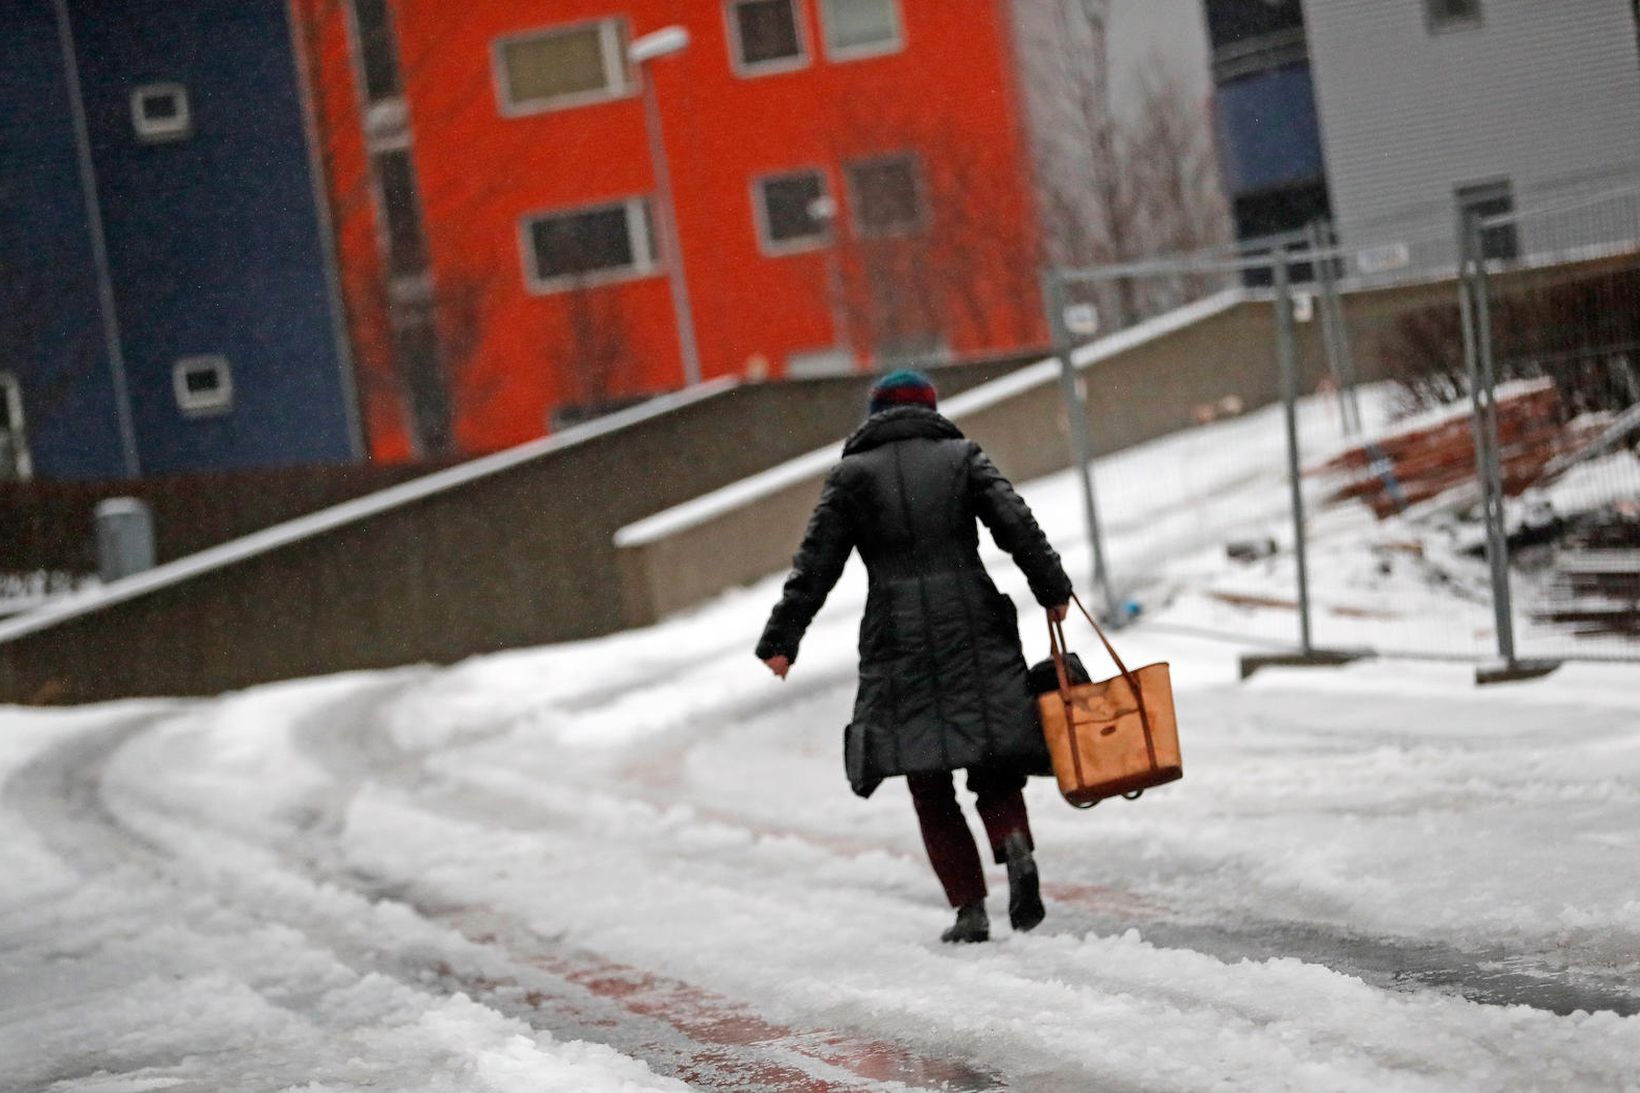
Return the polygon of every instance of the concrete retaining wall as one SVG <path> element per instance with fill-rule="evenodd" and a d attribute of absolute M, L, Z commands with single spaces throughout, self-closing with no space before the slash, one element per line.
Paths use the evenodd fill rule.
<path fill-rule="evenodd" d="M 1230 292 L 1079 349 L 1074 358 L 1089 394 L 1090 422 L 1100 452 L 1114 451 L 1189 427 L 1194 406 L 1235 394 L 1250 407 L 1273 402 L 1279 395 L 1273 352 L 1272 309 L 1268 303 Z M 615 537 L 627 624 L 646 624 L 735 586 L 751 583 L 787 566 L 838 449 L 832 446 L 621 529 Z M 1037 477 L 1069 467 L 1068 438 L 1057 363 L 1050 359 L 945 402 L 941 409 L 985 448 L 1003 472 L 1018 481 Z M 1309 383 L 1319 378 L 1320 354 L 1308 351 Z"/>
<path fill-rule="evenodd" d="M 449 662 L 486 651 L 608 634 L 624 622 L 612 536 L 621 525 L 766 468 L 842 434 L 859 418 L 870 376 L 773 384 L 710 385 L 289 521 L 0 624 L 0 702 L 77 702 L 138 695 L 200 695 L 298 676 L 426 661 Z M 1014 360 L 942 367 L 935 373 L 944 390 L 961 390 L 1008 373 L 1025 362 Z"/>
<path fill-rule="evenodd" d="M 1117 451 L 1192 427 L 1197 409 L 1233 395 L 1247 411 L 1272 404 L 1281 398 L 1272 307 L 1267 293 L 1231 291 L 1084 346 L 1073 355 L 1087 398 L 1090 426 L 1098 454 Z M 732 587 L 752 583 L 788 566 L 828 470 L 841 454 L 836 444 L 622 528 L 615 535 L 626 624 L 645 625 Z M 1067 428 L 1056 362 L 1045 361 L 943 403 L 942 408 L 1014 480 L 1026 480 L 1069 467 Z M 1366 382 L 1384 379 L 1389 365 L 1385 338 L 1403 318 L 1449 312 L 1454 333 L 1458 306 L 1457 283 L 1451 276 L 1347 291 L 1341 299 L 1357 377 Z M 1498 295 L 1596 275 L 1633 260 L 1627 255 L 1603 255 L 1534 268 L 1528 264 L 1493 274 L 1492 285 Z M 1314 391 L 1327 372 L 1319 309 L 1294 327 L 1301 390 Z"/>

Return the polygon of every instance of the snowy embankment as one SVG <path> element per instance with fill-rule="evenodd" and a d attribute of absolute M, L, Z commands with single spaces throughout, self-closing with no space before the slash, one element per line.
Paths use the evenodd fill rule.
<path fill-rule="evenodd" d="M 94 1091 L 161 1089 L 435 1090 L 772 1089 L 1270 1090 L 1640 1089 L 1640 881 L 1640 672 L 1576 665 L 1545 681 L 1482 693 L 1464 666 L 1401 661 L 1235 681 L 1235 645 L 1185 634 L 1187 626 L 1236 627 L 1283 639 L 1292 615 L 1233 606 L 1209 592 L 1278 587 L 1283 563 L 1226 569 L 1225 537 L 1282 532 L 1279 430 L 1267 414 L 1135 450 L 1100 467 L 1115 567 L 1142 577 L 1150 613 L 1118 639 L 1128 659 L 1173 662 L 1187 777 L 1140 800 L 1074 813 L 1041 781 L 1029 789 L 1050 914 L 1038 932 L 953 952 L 933 940 L 948 918 L 898 781 L 863 803 L 849 795 L 840 766 L 864 573 L 853 563 L 782 686 L 749 655 L 778 579 L 659 626 L 598 641 L 480 658 L 458 666 L 308 680 L 197 703 L 131 703 L 66 712 L 0 711 L 0 1088 Z M 1058 475 L 1024 491 L 1078 575 L 1089 566 L 1074 480 Z M 1365 528 L 1344 511 L 1321 520 L 1322 551 L 1366 569 Z M 1374 593 L 1343 580 L 1320 583 L 1323 606 Z M 992 556 L 1003 589 L 1028 604 L 1019 574 Z M 1045 646 L 1039 615 L 1021 610 L 1028 650 Z M 1443 605 L 1419 586 L 1430 619 Z"/>

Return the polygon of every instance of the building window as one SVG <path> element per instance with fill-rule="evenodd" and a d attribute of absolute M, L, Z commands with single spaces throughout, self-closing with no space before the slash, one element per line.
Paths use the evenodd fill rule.
<path fill-rule="evenodd" d="M 1481 0 L 1425 0 L 1426 15 L 1429 28 L 1434 31 L 1478 25 L 1482 21 Z"/>
<path fill-rule="evenodd" d="M 12 373 L 0 373 L 0 480 L 27 480 L 32 477 L 31 459 L 26 435 L 21 385 Z"/>
<path fill-rule="evenodd" d="M 830 233 L 830 203 L 824 175 L 820 170 L 809 169 L 758 179 L 754 188 L 760 242 L 765 253 L 775 254 L 807 249 L 826 244 Z"/>
<path fill-rule="evenodd" d="M 23 424 L 23 410 L 20 384 L 12 373 L 0 373 L 0 433 L 13 434 L 20 432 Z"/>
<path fill-rule="evenodd" d="M 1209 45 L 1215 52 L 1242 42 L 1295 31 L 1302 33 L 1304 22 L 1303 6 L 1299 0 L 1209 0 L 1201 6 L 1205 9 Z"/>
<path fill-rule="evenodd" d="M 401 148 L 377 153 L 373 156 L 375 173 L 380 195 L 382 224 L 385 232 L 385 247 L 390 275 L 396 277 L 416 276 L 425 272 L 427 264 L 426 249 L 413 166 L 409 150 Z"/>
<path fill-rule="evenodd" d="M 195 415 L 222 413 L 232 408 L 232 377 L 228 360 L 219 354 L 184 358 L 177 361 L 173 370 L 174 391 L 179 408 L 185 413 Z"/>
<path fill-rule="evenodd" d="M 727 7 L 735 71 L 748 75 L 791 70 L 807 64 L 807 51 L 796 0 L 732 0 Z"/>
<path fill-rule="evenodd" d="M 494 53 L 498 87 L 503 114 L 514 115 L 586 104 L 624 96 L 633 89 L 626 57 L 627 35 L 624 20 L 607 19 L 497 40 Z"/>
<path fill-rule="evenodd" d="M 191 133 L 191 117 L 186 89 L 182 85 L 173 83 L 155 83 L 139 87 L 131 93 L 131 109 L 134 129 L 139 139 L 148 142 L 161 142 L 186 138 Z"/>
<path fill-rule="evenodd" d="M 1511 185 L 1506 179 L 1487 183 L 1461 187 L 1455 192 L 1462 229 L 1467 236 L 1474 221 L 1512 216 L 1514 209 Z M 1484 259 L 1512 259 L 1518 257 L 1520 251 L 1516 222 L 1511 219 L 1504 222 L 1484 225 L 1481 229 L 1481 251 Z"/>
<path fill-rule="evenodd" d="M 919 230 L 924 224 L 924 209 L 916 159 L 909 154 L 852 163 L 847 168 L 850 195 L 856 229 L 861 236 L 868 237 L 910 233 Z"/>
<path fill-rule="evenodd" d="M 529 217 L 522 223 L 527 278 L 534 291 L 552 291 L 598 282 L 641 276 L 654 272 L 658 264 L 653 243 L 652 220 L 648 202 L 640 197 L 620 202 Z"/>
<path fill-rule="evenodd" d="M 848 59 L 896 52 L 903 47 L 903 34 L 900 17 L 899 0 L 820 0 L 828 56 L 838 59 Z"/>
<path fill-rule="evenodd" d="M 388 0 L 353 0 L 353 14 L 366 102 L 373 103 L 400 97 L 403 92 Z"/>

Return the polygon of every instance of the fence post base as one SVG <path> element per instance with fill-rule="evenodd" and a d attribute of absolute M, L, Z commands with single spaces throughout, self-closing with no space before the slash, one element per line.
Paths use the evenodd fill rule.
<path fill-rule="evenodd" d="M 1517 660 L 1496 664 L 1477 667 L 1475 674 L 1476 685 L 1483 685 L 1523 681 L 1540 678 L 1549 675 L 1559 668 L 1563 662 L 1556 660 Z"/>
<path fill-rule="evenodd" d="M 1244 654 L 1240 657 L 1240 679 L 1245 680 L 1262 668 L 1271 667 L 1336 667 L 1371 657 L 1373 653 L 1367 650 L 1335 650 L 1313 649 L 1307 652 Z"/>

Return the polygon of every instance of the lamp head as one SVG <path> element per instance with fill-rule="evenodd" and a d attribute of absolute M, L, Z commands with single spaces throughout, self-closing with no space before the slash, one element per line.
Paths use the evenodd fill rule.
<path fill-rule="evenodd" d="M 641 65 L 651 60 L 681 52 L 689 45 L 690 37 L 687 29 L 679 25 L 671 25 L 642 36 L 631 43 L 628 50 L 628 58 L 633 65 Z"/>

